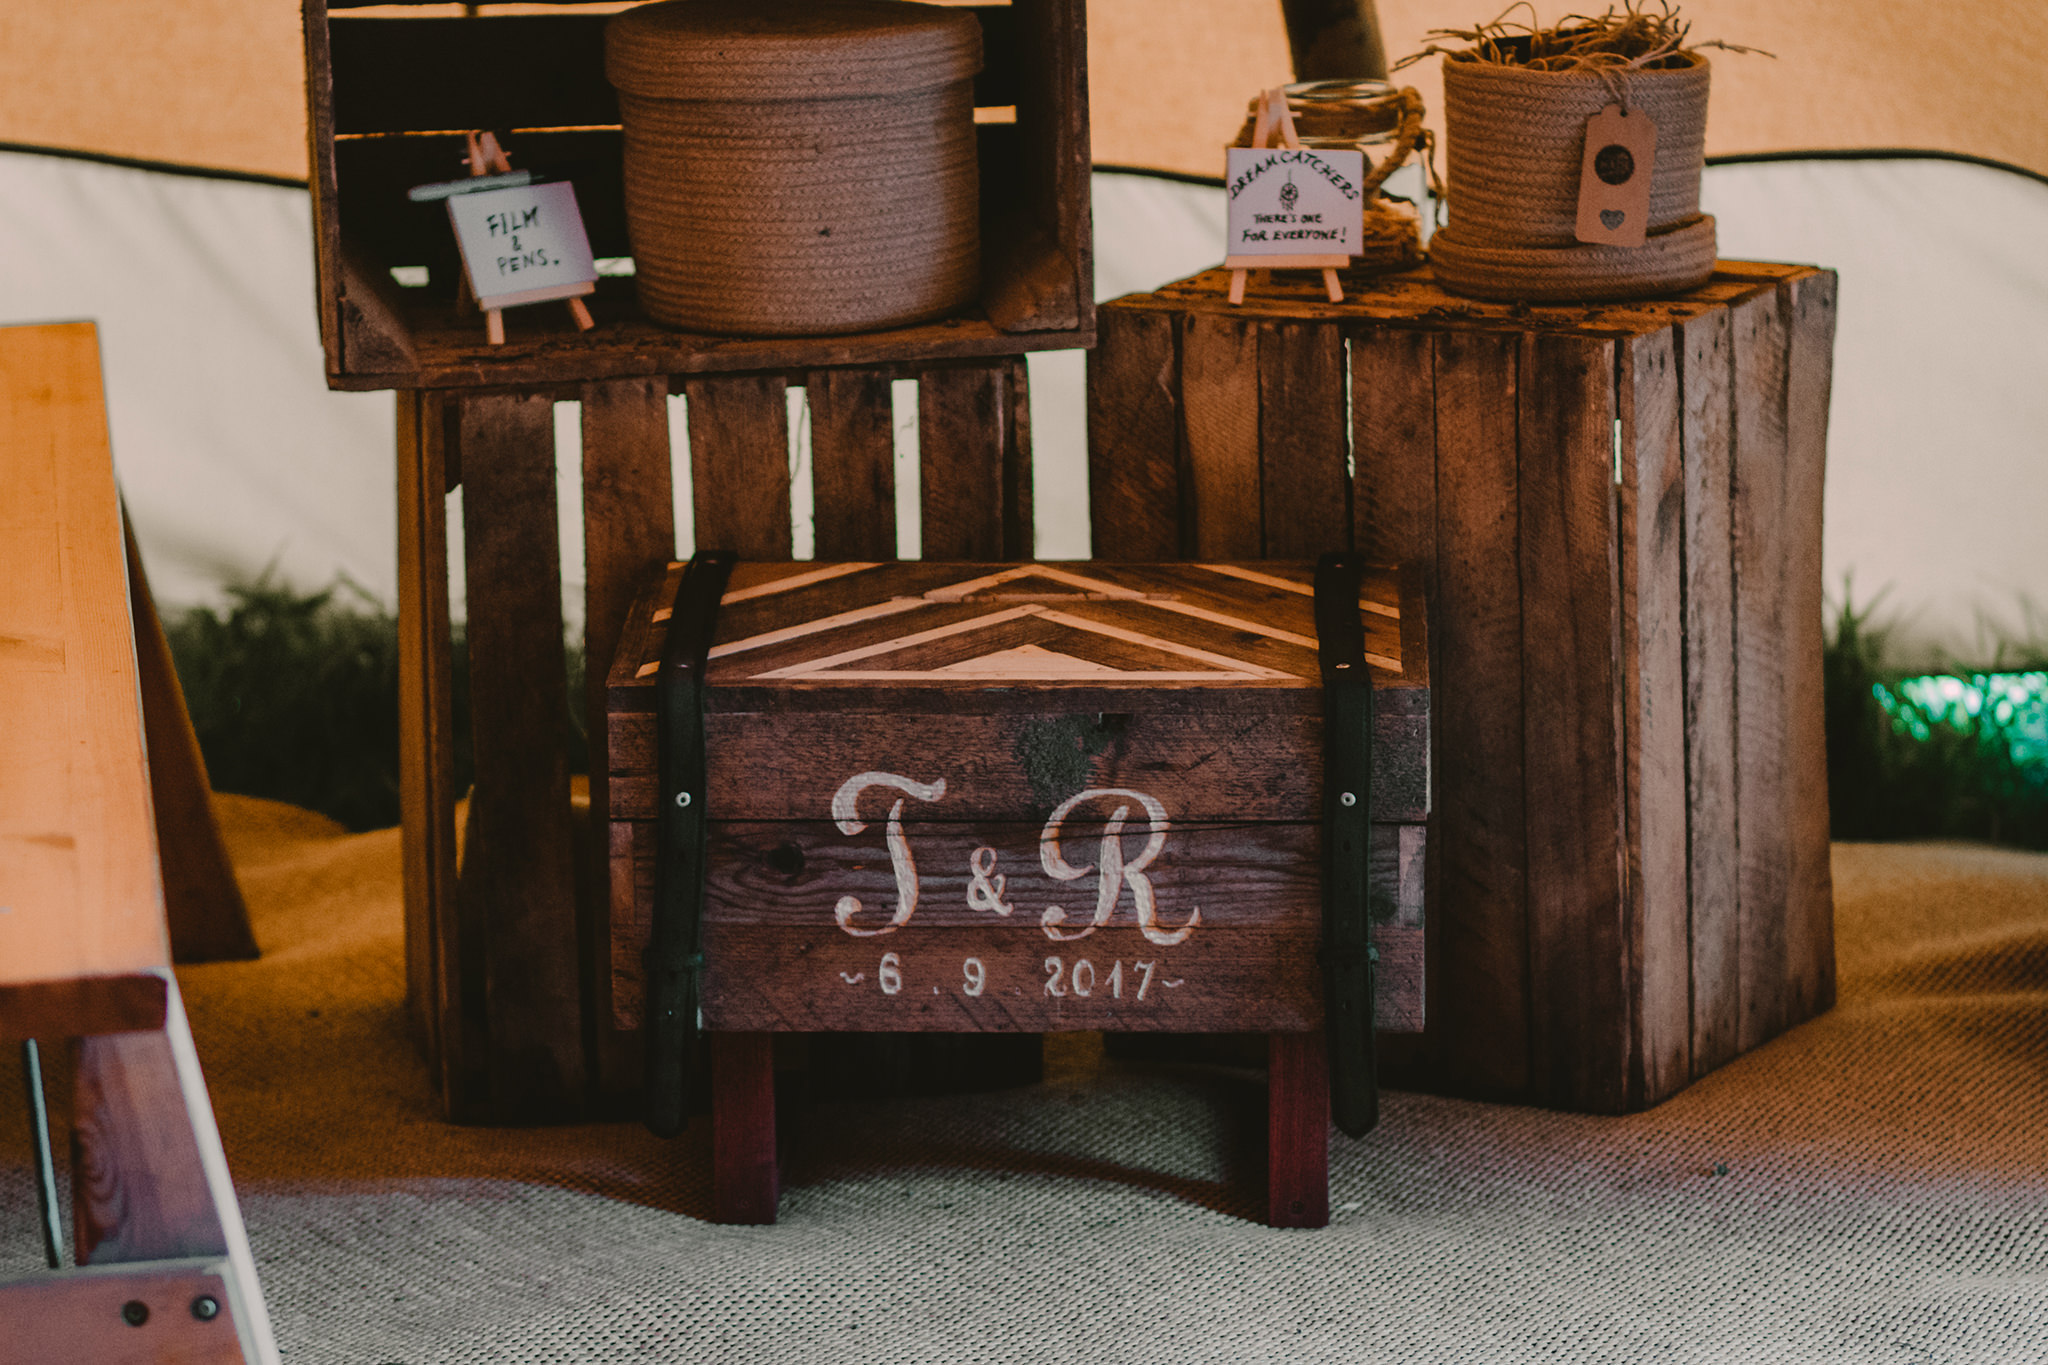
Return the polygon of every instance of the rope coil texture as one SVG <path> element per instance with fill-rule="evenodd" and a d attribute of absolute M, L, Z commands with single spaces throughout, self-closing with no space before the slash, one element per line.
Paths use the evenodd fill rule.
<path fill-rule="evenodd" d="M 621 95 L 627 221 L 642 309 L 660 323 L 694 331 L 746 335 L 816 335 L 866 331 L 930 321 L 973 303 L 979 292 L 979 181 L 971 79 L 981 66 L 980 26 L 970 13 L 892 0 L 753 0 L 673 0 L 622 13 L 607 29 L 607 74 Z"/>
<path fill-rule="evenodd" d="M 1715 258 L 1714 220 L 1699 213 L 1710 69 L 1705 59 L 1692 55 L 1691 65 L 1669 69 L 1552 72 L 1453 57 L 1444 62 L 1450 224 L 1432 238 L 1431 257 L 1439 281 L 1455 292 L 1491 299 L 1582 300 L 1630 298 L 1684 290 L 1706 282 Z M 1586 123 L 1609 103 L 1648 114 L 1658 130 L 1650 190 L 1649 239 L 1642 248 L 1621 248 L 1576 242 L 1576 217 Z"/>

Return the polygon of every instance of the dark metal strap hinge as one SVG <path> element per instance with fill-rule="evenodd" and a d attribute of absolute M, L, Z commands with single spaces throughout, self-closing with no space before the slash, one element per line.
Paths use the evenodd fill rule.
<path fill-rule="evenodd" d="M 710 550 L 696 554 L 684 570 L 672 605 L 657 684 L 657 726 L 660 805 L 652 932 L 646 956 L 646 1123 L 657 1135 L 672 1136 L 684 1129 L 701 1022 L 702 924 L 706 854 L 706 757 L 703 718 L 703 676 L 734 555 Z"/>
<path fill-rule="evenodd" d="M 1371 944 L 1368 887 L 1374 693 L 1365 654 L 1360 598 L 1363 561 L 1354 555 L 1332 553 L 1319 560 L 1314 581 L 1314 608 L 1325 703 L 1325 812 L 1323 965 L 1332 1117 L 1342 1132 L 1358 1137 L 1374 1126 L 1378 1113 L 1374 1044 L 1374 951 Z"/>

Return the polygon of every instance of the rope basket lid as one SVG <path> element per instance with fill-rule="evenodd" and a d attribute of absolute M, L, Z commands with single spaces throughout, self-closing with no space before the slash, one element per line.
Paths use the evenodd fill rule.
<path fill-rule="evenodd" d="M 606 26 L 606 73 L 612 85 L 626 94 L 653 99 L 704 101 L 803 101 L 904 95 L 972 78 L 982 67 L 982 26 L 970 11 L 900 0 L 665 0 L 618 13 Z"/>

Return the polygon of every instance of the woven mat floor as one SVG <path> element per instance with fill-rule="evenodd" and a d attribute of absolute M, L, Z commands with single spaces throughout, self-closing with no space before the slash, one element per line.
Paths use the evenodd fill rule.
<path fill-rule="evenodd" d="M 1638 1117 L 1594 1118 L 1396 1093 L 1365 1140 L 1332 1139 L 1333 1226 L 1281 1232 L 1257 1224 L 1257 1084 L 1244 1077 L 1117 1064 L 1083 1039 L 1052 1048 L 1043 1085 L 995 1094 L 817 1106 L 792 1137 L 780 1224 L 760 1229 L 709 1225 L 705 1125 L 669 1144 L 630 1124 L 489 1131 L 440 1124 L 403 1018 L 397 832 L 349 835 L 306 811 L 242 798 L 220 801 L 265 958 L 180 972 L 285 1359 L 294 1362 L 1153 1362 L 2037 1362 L 2048 1360 L 2048 857 L 1959 845 L 1836 846 L 1840 1006 Z M 0 1106 L 0 1277 L 38 1265 L 25 1128 L 12 1100 Z M 10 1055 L 0 1094 L 20 1093 Z"/>

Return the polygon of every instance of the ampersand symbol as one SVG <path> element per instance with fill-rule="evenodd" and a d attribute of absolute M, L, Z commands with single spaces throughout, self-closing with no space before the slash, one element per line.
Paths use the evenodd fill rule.
<path fill-rule="evenodd" d="M 1007 878 L 994 872 L 997 860 L 996 851 L 986 845 L 973 850 L 970 859 L 972 879 L 967 891 L 967 904 L 970 909 L 991 911 L 1002 916 L 1013 914 L 1014 906 L 1002 900 Z"/>

